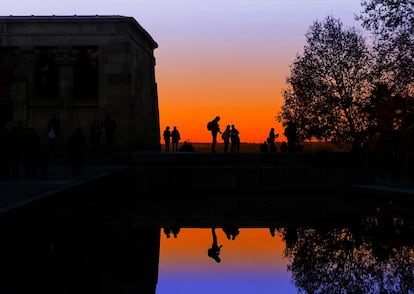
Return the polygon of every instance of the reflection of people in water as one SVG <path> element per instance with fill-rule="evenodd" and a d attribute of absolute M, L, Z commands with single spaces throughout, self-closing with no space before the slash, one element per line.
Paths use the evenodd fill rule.
<path fill-rule="evenodd" d="M 276 227 L 274 225 L 270 225 L 269 228 L 270 233 L 272 237 L 276 237 L 275 236 Z"/>
<path fill-rule="evenodd" d="M 176 226 L 173 226 L 171 229 L 172 235 L 173 233 L 174 238 L 177 238 L 178 234 L 180 231 L 180 227 Z"/>
<path fill-rule="evenodd" d="M 169 227 L 164 227 L 163 230 L 167 238 L 170 238 L 171 234 L 172 233 L 175 239 L 176 237 L 177 239 L 178 234 L 180 231 L 180 227 L 176 226 L 173 226 Z"/>
<path fill-rule="evenodd" d="M 228 240 L 235 240 L 236 236 L 238 236 L 240 232 L 238 227 L 234 225 L 230 224 L 231 225 L 226 225 L 222 227 L 223 232 L 225 233 Z"/>
<path fill-rule="evenodd" d="M 208 256 L 212 258 L 218 263 L 222 262 L 219 256 L 222 245 L 218 245 L 217 238 L 214 226 L 212 229 L 212 236 L 213 240 L 211 248 L 208 249 Z"/>
<path fill-rule="evenodd" d="M 171 232 L 171 228 L 167 227 L 164 227 L 163 229 L 164 233 L 168 239 L 169 237 L 170 239 Z"/>

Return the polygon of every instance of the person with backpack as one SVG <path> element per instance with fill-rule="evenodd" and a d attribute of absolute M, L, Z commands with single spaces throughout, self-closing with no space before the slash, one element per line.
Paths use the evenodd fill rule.
<path fill-rule="evenodd" d="M 216 148 L 217 141 L 217 137 L 218 133 L 222 134 L 221 133 L 219 125 L 220 116 L 216 116 L 212 121 L 208 122 L 207 127 L 207 129 L 211 132 L 212 138 L 211 151 L 214 153 L 216 153 L 215 146 Z"/>

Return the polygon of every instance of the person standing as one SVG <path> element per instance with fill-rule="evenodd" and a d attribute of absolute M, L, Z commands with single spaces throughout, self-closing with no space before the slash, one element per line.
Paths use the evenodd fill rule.
<path fill-rule="evenodd" d="M 297 126 L 295 122 L 288 122 L 288 123 L 284 131 L 284 135 L 286 136 L 288 142 L 287 143 L 287 148 L 289 152 L 292 152 L 297 151 L 298 138 L 297 133 Z"/>
<path fill-rule="evenodd" d="M 223 144 L 224 142 L 224 152 L 226 153 L 228 152 L 228 148 L 230 143 L 230 125 L 227 125 L 225 129 L 222 134 Z"/>
<path fill-rule="evenodd" d="M 274 143 L 275 143 L 275 141 L 279 136 L 279 134 L 277 133 L 275 133 L 275 129 L 272 127 L 269 132 L 268 138 L 267 139 L 267 143 L 271 144 Z"/>
<path fill-rule="evenodd" d="M 172 131 L 171 132 L 171 140 L 172 144 L 173 152 L 177 152 L 178 150 L 178 144 L 180 140 L 181 139 L 180 134 L 176 126 L 174 126 Z"/>
<path fill-rule="evenodd" d="M 231 147 L 231 151 L 236 153 L 240 151 L 240 142 L 239 131 L 236 129 L 234 124 L 232 124 L 231 127 L 230 133 Z"/>
<path fill-rule="evenodd" d="M 268 145 L 267 141 L 265 141 L 261 144 L 260 145 L 260 152 L 264 153 L 268 152 Z"/>
<path fill-rule="evenodd" d="M 221 134 L 220 128 L 219 126 L 220 116 L 216 116 L 213 120 L 208 123 L 207 128 L 211 133 L 212 137 L 211 151 L 214 153 L 216 153 L 216 149 L 215 149 L 217 142 L 217 136 L 219 132 Z"/>
<path fill-rule="evenodd" d="M 275 133 L 275 129 L 272 127 L 269 132 L 269 134 L 267 140 L 268 145 L 269 143 L 269 148 L 270 152 L 276 152 L 276 146 L 275 142 L 279 135 L 278 133 Z"/>
<path fill-rule="evenodd" d="M 58 141 L 60 133 L 61 126 L 61 122 L 60 120 L 55 113 L 52 113 L 47 125 L 47 133 L 49 144 L 49 148 L 51 152 L 59 150 L 58 149 Z"/>
<path fill-rule="evenodd" d="M 165 148 L 165 152 L 169 152 L 170 150 L 171 134 L 170 127 L 168 126 L 167 125 L 163 132 L 163 136 Z"/>

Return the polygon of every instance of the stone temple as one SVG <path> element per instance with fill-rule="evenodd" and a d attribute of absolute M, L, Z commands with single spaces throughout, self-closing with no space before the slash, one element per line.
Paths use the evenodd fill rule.
<path fill-rule="evenodd" d="M 115 138 L 117 149 L 121 151 L 148 150 L 160 151 L 160 138 L 159 115 L 154 50 L 159 46 L 144 28 L 132 17 L 118 16 L 4 16 L 0 17 L 0 126 L 4 125 L 8 122 L 21 123 L 25 126 L 36 129 L 41 136 L 46 136 L 46 126 L 51 115 L 55 115 L 61 120 L 61 140 L 65 140 L 78 127 L 82 128 L 87 137 L 89 133 L 89 128 L 94 120 L 103 121 L 108 114 L 114 119 L 117 126 Z"/>

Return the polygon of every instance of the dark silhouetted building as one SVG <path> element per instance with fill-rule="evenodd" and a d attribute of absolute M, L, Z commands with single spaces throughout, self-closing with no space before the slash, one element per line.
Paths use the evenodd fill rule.
<path fill-rule="evenodd" d="M 61 139 L 66 140 L 77 126 L 87 131 L 94 119 L 103 121 L 108 113 L 117 123 L 116 139 L 117 149 L 126 151 L 137 150 L 160 150 L 160 136 L 157 85 L 155 77 L 155 63 L 154 50 L 159 46 L 133 17 L 117 16 L 78 16 L 0 16 L 0 125 L 8 121 L 21 122 L 40 131 L 46 130 L 47 122 L 53 112 L 61 121 Z"/>

